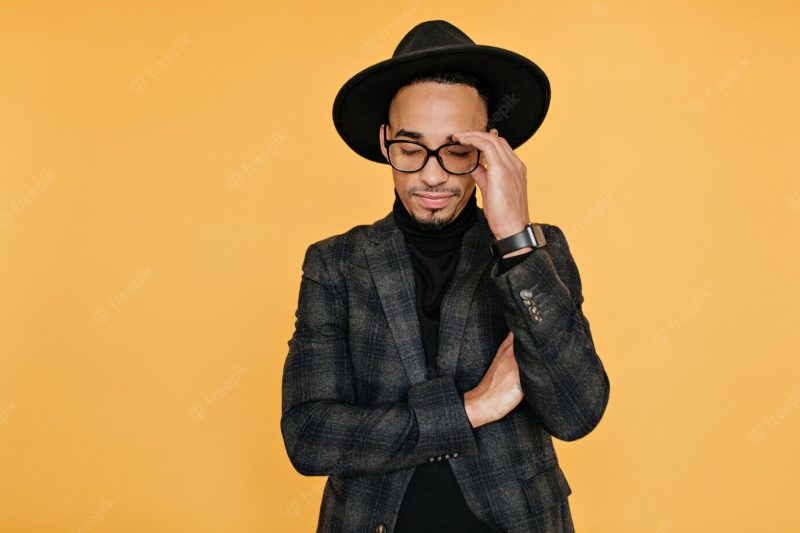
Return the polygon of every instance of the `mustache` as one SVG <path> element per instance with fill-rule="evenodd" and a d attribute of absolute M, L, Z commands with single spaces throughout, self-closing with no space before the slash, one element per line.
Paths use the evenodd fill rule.
<path fill-rule="evenodd" d="M 416 187 L 411 187 L 408 192 L 409 196 L 413 195 L 417 193 L 444 194 L 452 194 L 456 196 L 461 196 L 462 192 L 461 190 L 456 188 L 452 189 L 424 189 Z"/>

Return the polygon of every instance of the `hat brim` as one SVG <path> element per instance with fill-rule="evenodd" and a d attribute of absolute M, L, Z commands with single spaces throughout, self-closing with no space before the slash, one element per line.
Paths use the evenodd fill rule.
<path fill-rule="evenodd" d="M 408 54 L 386 60 L 366 68 L 349 79 L 338 92 L 333 103 L 333 120 L 337 131 L 348 146 L 360 155 L 372 161 L 388 164 L 381 151 L 378 136 L 380 125 L 384 122 L 387 105 L 398 89 L 420 74 L 441 69 L 465 71 L 480 77 L 490 85 L 494 94 L 494 108 L 490 110 L 490 127 L 496 127 L 500 135 L 506 139 L 512 148 L 520 146 L 536 132 L 546 116 L 550 101 L 550 86 L 548 78 L 536 64 L 523 56 L 502 48 L 472 44 L 447 46 Z"/>

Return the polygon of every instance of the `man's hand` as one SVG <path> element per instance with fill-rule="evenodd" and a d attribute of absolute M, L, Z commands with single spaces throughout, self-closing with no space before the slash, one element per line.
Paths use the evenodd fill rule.
<path fill-rule="evenodd" d="M 482 159 L 481 163 L 471 175 L 481 191 L 486 218 L 495 239 L 501 239 L 522 231 L 530 221 L 528 208 L 526 167 L 515 153 L 506 139 L 499 136 L 497 128 L 492 128 L 490 132 L 480 131 L 466 131 L 453 134 L 453 138 L 461 144 L 474 146 L 481 151 Z"/>
<path fill-rule="evenodd" d="M 499 348 L 485 375 L 477 386 L 464 394 L 464 404 L 468 419 L 473 428 L 498 420 L 503 417 L 521 402 L 524 396 L 520 383 L 519 371 L 513 348 L 513 332 L 510 332 Z"/>

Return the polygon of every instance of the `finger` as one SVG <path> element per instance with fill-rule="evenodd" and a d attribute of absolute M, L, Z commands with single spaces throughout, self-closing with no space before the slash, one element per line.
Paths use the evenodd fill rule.
<path fill-rule="evenodd" d="M 498 165 L 503 165 L 510 169 L 514 168 L 513 164 L 501 143 L 497 140 L 497 136 L 491 133 L 474 131 L 476 132 L 459 132 L 453 134 L 453 138 L 460 143 L 476 147 L 486 156 L 489 166 Z"/>
<path fill-rule="evenodd" d="M 496 128 L 492 128 L 489 133 L 489 139 L 495 142 L 499 152 L 508 165 L 512 168 L 517 166 L 518 157 L 517 157 L 507 140 L 501 136 Z M 497 131 L 497 134 L 493 133 Z"/>
<path fill-rule="evenodd" d="M 510 342 L 508 336 L 501 344 L 498 348 L 498 351 L 504 351 L 513 343 L 511 342 Z"/>
<path fill-rule="evenodd" d="M 516 166 L 520 172 L 523 172 L 525 168 L 524 164 L 520 158 L 516 154 L 511 146 L 508 142 L 504 137 L 499 137 L 499 139 L 503 145 L 507 150 L 508 153 L 513 154 L 512 160 L 513 160 Z"/>
<path fill-rule="evenodd" d="M 473 170 L 470 174 L 480 189 L 482 194 L 485 195 L 486 191 L 487 179 L 487 172 L 485 167 L 481 164 L 479 164 L 474 171 Z M 483 154 L 481 154 L 482 160 L 483 158 Z"/>

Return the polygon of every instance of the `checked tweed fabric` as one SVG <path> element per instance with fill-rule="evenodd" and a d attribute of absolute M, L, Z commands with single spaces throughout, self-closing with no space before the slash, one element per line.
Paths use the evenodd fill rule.
<path fill-rule="evenodd" d="M 292 467 L 305 476 L 328 476 L 320 507 L 318 532 L 392 532 L 404 491 L 417 464 L 448 460 L 469 506 L 480 519 L 506 533 L 561 533 L 574 531 L 568 500 L 571 490 L 555 454 L 552 437 L 571 442 L 591 432 L 603 416 L 609 397 L 610 382 L 593 343 L 589 323 L 581 308 L 583 301 L 580 276 L 561 228 L 541 223 L 548 243 L 503 274 L 489 247 L 493 238 L 482 208 L 476 222 L 464 235 L 458 264 L 441 306 L 438 375 L 429 377 L 416 308 L 413 269 L 404 238 L 390 214 L 370 225 L 362 225 L 310 245 L 305 254 L 295 325 L 283 371 L 281 432 Z M 514 334 L 514 352 L 519 366 L 524 400 L 502 419 L 473 429 L 465 413 L 462 394 L 478 384 L 510 329 Z"/>

